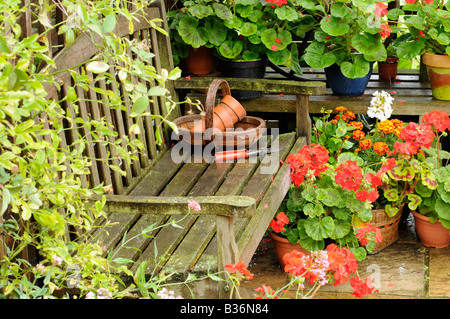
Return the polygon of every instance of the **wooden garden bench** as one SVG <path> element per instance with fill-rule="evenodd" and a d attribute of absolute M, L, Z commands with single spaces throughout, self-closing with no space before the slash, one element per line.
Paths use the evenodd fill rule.
<path fill-rule="evenodd" d="M 139 153 L 139 159 L 129 164 L 117 162 L 128 175 L 124 176 L 100 162 L 93 159 L 89 177 L 84 183 L 89 187 L 95 187 L 103 183 L 112 187 L 114 194 L 108 194 L 105 208 L 108 218 L 96 222 L 110 224 L 106 232 L 98 230 L 89 235 L 104 247 L 105 253 L 116 251 L 116 256 L 133 260 L 129 267 L 134 271 L 143 260 L 147 262 L 146 275 L 155 274 L 163 267 L 176 273 L 175 279 L 182 281 L 191 273 L 201 273 L 223 271 L 225 264 L 241 261 L 248 264 L 276 211 L 291 185 L 289 166 L 281 163 L 288 154 L 297 152 L 301 147 L 309 142 L 310 130 L 308 110 L 308 95 L 325 94 L 325 82 L 263 81 L 257 89 L 296 94 L 299 131 L 276 136 L 266 135 L 260 139 L 261 145 L 276 145 L 281 151 L 276 154 L 268 154 L 263 158 L 240 159 L 230 162 L 191 161 L 189 156 L 182 162 L 174 161 L 172 157 L 173 142 L 170 138 L 170 126 L 164 126 L 165 143 L 161 146 L 155 143 L 155 123 L 148 117 L 138 120 L 130 117 L 130 102 L 117 85 L 111 85 L 102 80 L 96 81 L 92 74 L 85 72 L 93 79 L 88 90 L 77 87 L 76 92 L 79 98 L 78 107 L 81 116 L 96 118 L 104 117 L 113 125 L 119 139 L 127 135 L 130 139 L 139 138 L 145 146 L 145 150 Z M 145 40 L 155 56 L 150 62 L 158 71 L 162 69 L 173 70 L 170 42 L 168 37 L 151 28 L 144 18 L 134 22 L 134 35 L 128 35 L 128 22 L 119 17 L 114 33 L 118 36 Z M 89 39 L 82 35 L 71 45 L 63 49 L 55 59 L 56 65 L 52 72 L 72 68 L 76 72 L 80 72 L 83 64 L 97 54 L 98 50 L 92 43 L 101 39 Z M 200 282 L 198 290 L 194 290 L 196 298 L 226 297 L 228 286 L 222 282 L 218 290 L 217 282 L 210 281 Z M 103 94 L 95 92 L 95 86 L 119 93 L 128 109 L 127 112 L 109 108 L 100 102 Z M 49 98 L 60 102 L 68 93 L 67 84 L 71 82 L 71 75 L 66 71 L 56 74 L 61 90 L 46 84 Z M 163 22 L 158 25 L 167 30 L 167 23 L 163 1 L 155 1 L 146 12 L 146 19 L 160 18 Z M 99 143 L 86 148 L 87 156 L 102 159 L 108 150 Z M 74 129 L 83 130 L 76 122 L 67 124 L 67 133 L 61 136 L 64 145 L 71 145 L 77 137 L 69 132 Z M 177 96 L 175 85 L 179 88 L 195 88 L 195 81 L 181 80 L 168 86 L 173 98 Z M 164 102 L 159 98 L 146 112 L 167 116 L 167 111 Z M 144 236 L 136 236 L 151 225 L 161 225 L 177 220 L 178 227 L 167 226 L 153 231 Z M 192 200 L 201 204 L 201 210 L 188 212 L 188 203 Z M 128 134 L 130 127 L 136 122 L 142 128 L 139 135 Z M 125 238 L 135 238 L 125 245 L 136 249 L 119 249 Z M 181 111 L 177 108 L 168 119 L 172 120 L 180 115 Z M 251 86 L 250 82 L 239 81 L 242 89 Z M 64 101 L 69 111 L 74 112 L 73 105 Z M 268 173 L 264 169 L 274 164 L 275 169 Z M 231 88 L 238 84 L 230 80 Z"/>

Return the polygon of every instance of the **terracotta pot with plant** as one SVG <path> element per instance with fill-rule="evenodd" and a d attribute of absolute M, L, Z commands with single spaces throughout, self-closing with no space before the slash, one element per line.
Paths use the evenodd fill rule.
<path fill-rule="evenodd" d="M 422 243 L 427 246 L 434 247 L 442 247 L 450 245 L 450 166 L 447 165 L 450 158 L 450 153 L 440 148 L 440 139 L 442 135 L 446 135 L 450 127 L 450 119 L 447 113 L 435 110 L 423 116 L 423 123 L 419 124 L 411 122 L 403 128 L 399 136 L 401 140 L 394 145 L 396 153 L 400 156 L 395 166 L 388 173 L 393 182 L 397 181 L 398 187 L 392 189 L 386 196 L 392 199 L 403 198 L 413 212 L 416 223 L 416 230 Z M 421 228 L 425 223 L 434 224 L 441 229 L 441 235 L 437 236 L 437 242 L 427 238 L 428 233 Z M 430 235 L 437 235 L 436 231 L 432 230 Z"/>
<path fill-rule="evenodd" d="M 396 55 L 396 50 L 391 42 L 387 48 L 387 57 L 385 61 L 379 61 L 378 64 L 378 74 L 380 79 L 388 80 L 397 78 L 398 65 L 399 59 Z"/>
<path fill-rule="evenodd" d="M 450 31 L 449 22 L 450 12 L 448 4 L 444 1 L 432 1 L 406 0 L 406 4 L 401 9 L 397 9 L 398 15 L 405 15 L 404 23 L 408 31 L 396 39 L 398 46 L 398 54 L 400 58 L 411 59 L 423 55 L 423 62 L 427 67 L 433 97 L 440 100 L 450 100 Z M 411 12 L 406 15 L 405 12 Z"/>

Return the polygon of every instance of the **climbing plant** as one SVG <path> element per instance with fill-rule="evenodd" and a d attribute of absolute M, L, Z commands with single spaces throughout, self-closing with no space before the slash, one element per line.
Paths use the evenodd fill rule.
<path fill-rule="evenodd" d="M 76 88 L 87 90 L 90 79 L 84 71 L 64 70 L 71 72 L 73 83 L 63 101 L 48 99 L 47 84 L 59 86 L 51 67 L 55 64 L 53 52 L 60 48 L 50 45 L 52 33 L 64 38 L 64 46 L 72 44 L 78 35 L 83 34 L 92 39 L 100 37 L 102 41 L 96 42 L 100 53 L 92 60 L 82 67 L 107 82 L 120 81 L 132 102 L 132 117 L 146 116 L 144 105 L 152 102 L 152 98 L 164 96 L 169 113 L 175 104 L 166 88 L 166 81 L 176 79 L 180 74 L 179 69 L 158 71 L 144 62 L 153 56 L 142 42 L 116 37 L 113 31 L 120 16 L 129 20 L 129 32 L 133 33 L 133 22 L 149 1 L 111 1 L 39 0 L 24 7 L 21 0 L 0 0 L 0 122 L 0 298 L 44 298 L 73 297 L 68 288 L 79 297 L 118 298 L 128 296 L 156 297 L 167 276 L 148 280 L 139 272 L 133 275 L 126 266 L 129 261 L 106 254 L 101 245 L 89 240 L 89 232 L 96 226 L 95 220 L 103 216 L 104 198 L 88 205 L 85 199 L 94 194 L 101 195 L 111 190 L 111 184 L 88 187 L 82 183 L 82 175 L 88 175 L 91 161 L 83 152 L 88 143 L 103 143 L 110 150 L 107 157 L 101 160 L 110 165 L 112 157 L 119 157 L 121 161 L 131 161 L 136 158 L 136 151 L 143 147 L 138 140 L 126 140 L 126 145 L 111 141 L 108 137 L 117 134 L 106 119 L 83 119 L 79 114 Z M 73 145 L 61 146 L 61 135 L 65 134 L 64 123 L 73 123 L 89 129 L 94 140 L 89 140 L 80 133 Z M 105 104 L 113 108 L 124 109 L 117 92 L 103 91 Z M 23 20 L 27 13 L 31 14 L 32 26 L 41 25 L 30 34 L 25 34 Z M 121 275 L 131 276 L 134 284 L 126 285 L 121 279 Z M 158 21 L 149 21 L 154 28 L 164 33 L 158 26 Z M 132 74 L 142 84 L 134 84 L 130 79 Z M 154 83 L 151 93 L 144 83 Z M 61 105 L 72 105 L 71 113 Z M 55 12 L 61 15 L 63 19 L 55 20 Z M 133 134 L 140 134 L 136 127 L 132 126 Z M 118 165 L 111 169 L 124 173 Z M 109 71 L 118 69 L 118 77 Z M 161 117 L 161 122 L 171 124 Z"/>

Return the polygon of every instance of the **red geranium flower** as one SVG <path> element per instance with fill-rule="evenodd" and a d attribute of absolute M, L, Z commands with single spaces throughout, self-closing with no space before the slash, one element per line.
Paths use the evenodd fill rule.
<path fill-rule="evenodd" d="M 431 127 L 435 127 L 438 132 L 443 132 L 448 129 L 450 129 L 450 119 L 449 115 L 445 112 L 441 112 L 437 110 L 435 110 L 429 113 L 425 113 L 422 120 L 425 124 L 430 126 Z"/>
<path fill-rule="evenodd" d="M 388 24 L 384 24 L 380 26 L 380 29 L 382 29 L 378 31 L 381 35 L 384 39 L 385 38 L 389 37 L 392 31 L 392 29 Z"/>
<path fill-rule="evenodd" d="M 356 161 L 351 161 L 349 160 L 344 163 L 340 164 L 336 169 L 337 173 L 335 177 L 335 182 L 342 186 L 343 189 L 351 190 L 356 191 L 360 188 L 362 179 L 362 169 L 358 166 Z"/>
<path fill-rule="evenodd" d="M 376 5 L 374 14 L 379 16 L 381 17 L 388 13 L 387 6 L 388 8 L 388 5 L 384 3 L 380 2 L 377 2 Z"/>
<path fill-rule="evenodd" d="M 354 290 L 352 293 L 353 296 L 360 298 L 365 295 L 370 294 L 373 292 L 375 287 L 373 286 L 371 277 L 366 277 L 365 282 L 364 282 L 357 276 L 350 278 L 350 283 Z"/>
<path fill-rule="evenodd" d="M 285 213 L 283 212 L 279 212 L 276 217 L 277 220 L 273 219 L 271 222 L 269 227 L 273 229 L 275 233 L 280 233 L 281 231 L 285 231 L 284 225 L 288 224 L 289 223 L 289 219 Z"/>

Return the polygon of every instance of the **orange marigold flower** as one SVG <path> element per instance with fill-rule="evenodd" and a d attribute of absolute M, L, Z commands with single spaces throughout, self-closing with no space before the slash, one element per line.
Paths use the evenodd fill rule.
<path fill-rule="evenodd" d="M 353 131 L 353 133 L 352 138 L 356 140 L 360 140 L 365 138 L 365 133 L 362 131 L 358 129 L 358 130 Z"/>
<path fill-rule="evenodd" d="M 361 149 L 362 150 L 366 150 L 372 147 L 372 141 L 368 139 L 364 140 L 360 140 L 359 145 Z"/>
<path fill-rule="evenodd" d="M 385 120 L 378 123 L 378 129 L 382 132 L 386 134 L 394 132 L 396 128 L 392 122 L 391 120 Z"/>
<path fill-rule="evenodd" d="M 347 123 L 347 126 L 351 126 L 355 128 L 356 129 L 362 130 L 363 128 L 363 123 L 359 121 L 349 121 L 351 122 Z"/>
<path fill-rule="evenodd" d="M 391 120 L 390 120 L 395 127 L 401 127 L 399 128 L 403 127 L 403 121 L 402 121 L 398 119 L 393 119 Z"/>
<path fill-rule="evenodd" d="M 374 145 L 374 150 L 378 155 L 385 154 L 389 149 L 388 145 L 386 143 L 382 142 L 375 142 Z"/>
<path fill-rule="evenodd" d="M 335 110 L 336 113 L 341 112 L 347 112 L 348 110 L 343 106 L 338 106 L 340 107 L 336 107 Z"/>
<path fill-rule="evenodd" d="M 346 121 L 350 120 L 354 120 L 356 117 L 354 113 L 350 111 L 348 111 L 342 115 L 342 120 Z"/>

